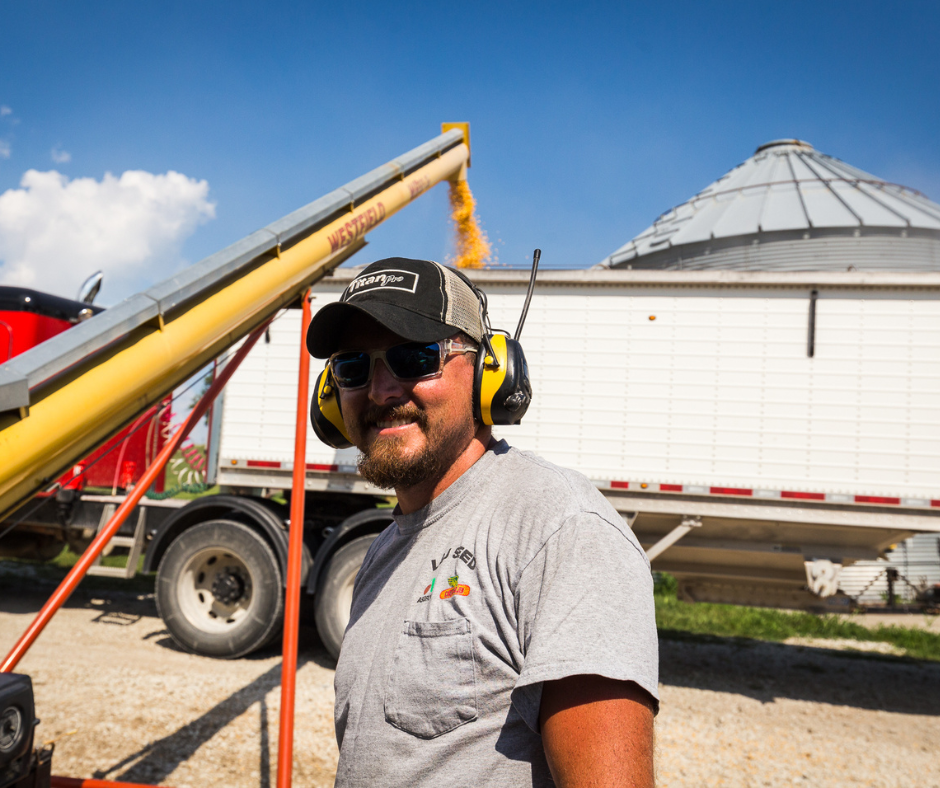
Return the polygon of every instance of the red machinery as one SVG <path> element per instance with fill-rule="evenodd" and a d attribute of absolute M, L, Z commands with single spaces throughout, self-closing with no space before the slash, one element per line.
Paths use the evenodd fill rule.
<path fill-rule="evenodd" d="M 37 494 L 36 499 L 13 514 L 9 521 L 0 522 L 0 532 L 10 531 L 0 543 L 0 556 L 47 560 L 58 554 L 67 541 L 79 553 L 87 545 L 88 537 L 80 523 L 70 522 L 77 496 L 89 488 L 112 494 L 122 493 L 136 485 L 165 444 L 171 415 L 170 399 L 151 408 L 70 468 L 50 489 Z M 67 299 L 25 288 L 0 285 L 0 364 L 75 326 L 103 309 L 84 301 Z M 158 493 L 164 492 L 165 474 L 161 471 L 151 488 Z M 97 508 L 91 505 L 84 507 L 89 510 Z M 86 518 L 95 514 L 88 510 Z"/>
<path fill-rule="evenodd" d="M 168 404 L 160 408 L 160 418 L 155 420 L 156 408 L 151 409 L 78 463 L 60 479 L 61 486 L 75 489 L 88 487 L 125 489 L 139 480 L 141 474 L 163 446 L 170 415 Z M 0 364 L 104 310 L 89 303 L 67 299 L 25 288 L 0 286 Z M 163 490 L 164 480 L 162 474 L 154 488 L 159 492 Z"/>
<path fill-rule="evenodd" d="M 179 429 L 168 439 L 162 449 L 143 473 L 139 483 L 128 495 L 96 536 L 1 664 L 0 676 L 11 673 L 28 649 L 68 598 L 134 509 L 175 452 L 211 405 L 218 393 L 267 327 L 266 322 L 251 334 L 222 370 Z M 290 536 L 283 639 L 282 692 L 277 777 L 278 788 L 290 788 L 292 775 L 293 735 L 302 555 L 303 550 L 302 529 L 292 529 Z M 291 516 L 295 522 L 304 522 L 304 460 L 306 448 L 306 425 L 309 376 L 309 358 L 303 341 L 311 314 L 308 291 L 302 298 L 303 315 L 301 336 L 295 447 L 294 495 L 291 504 Z M 34 752 L 26 763 L 22 778 L 17 774 L 14 782 L 4 782 L 0 773 L 0 783 L 7 788 L 32 788 L 36 786 L 55 788 L 141 788 L 129 783 L 50 776 L 51 749 L 45 748 Z M 27 727 L 21 718 L 17 726 L 4 718 L 0 722 L 0 737 L 14 738 Z M 6 700 L 0 695 L 0 708 Z M 12 706 L 0 711 L 4 715 Z"/>

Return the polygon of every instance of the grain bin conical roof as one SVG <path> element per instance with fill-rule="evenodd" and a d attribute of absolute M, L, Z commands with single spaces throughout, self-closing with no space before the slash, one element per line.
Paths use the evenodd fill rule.
<path fill-rule="evenodd" d="M 653 225 L 603 260 L 600 266 L 637 269 L 840 270 L 940 270 L 940 206 L 913 189 L 891 184 L 816 150 L 808 143 L 791 138 L 761 145 L 754 155 L 681 205 L 661 215 Z"/>

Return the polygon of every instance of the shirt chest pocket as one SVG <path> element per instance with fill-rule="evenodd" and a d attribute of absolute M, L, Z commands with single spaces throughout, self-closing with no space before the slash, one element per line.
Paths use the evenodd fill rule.
<path fill-rule="evenodd" d="M 435 738 L 477 718 L 476 673 L 470 621 L 465 618 L 439 622 L 405 621 L 392 662 L 385 693 L 385 717 L 387 722 L 403 731 L 423 739 Z"/>

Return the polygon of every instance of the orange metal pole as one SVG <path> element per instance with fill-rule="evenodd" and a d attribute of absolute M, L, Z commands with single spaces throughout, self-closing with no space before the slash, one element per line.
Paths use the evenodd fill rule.
<path fill-rule="evenodd" d="M 185 438 L 205 413 L 208 407 L 270 323 L 270 319 L 252 332 L 216 379 L 179 429 L 170 439 L 130 493 L 118 508 L 106 527 L 102 529 L 63 580 L 36 617 L 8 654 L 0 667 L 0 673 L 12 671 L 55 614 L 68 599 L 95 560 L 119 529 Z"/>
<path fill-rule="evenodd" d="M 299 618 L 303 541 L 306 468 L 306 448 L 308 409 L 310 356 L 305 345 L 306 331 L 311 319 L 310 290 L 303 294 L 300 342 L 300 358 L 290 519 L 282 660 L 281 697 L 277 773 L 277 788 L 291 788 L 292 775 L 293 737 L 298 646 Z"/>
<path fill-rule="evenodd" d="M 82 779 L 57 776 L 51 776 L 50 781 L 51 788 L 151 788 L 153 787 L 134 783 L 120 782 L 92 779 Z"/>

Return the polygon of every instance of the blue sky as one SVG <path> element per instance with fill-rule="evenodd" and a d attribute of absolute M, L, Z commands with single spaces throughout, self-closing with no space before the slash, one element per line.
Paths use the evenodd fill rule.
<path fill-rule="evenodd" d="M 572 3 L 427 3 L 45 2 L 4 3 L 0 44 L 0 284 L 14 281 L 72 296 L 77 281 L 101 266 L 106 272 L 100 302 L 108 304 L 201 258 L 438 134 L 441 121 L 471 122 L 473 166 L 469 175 L 481 218 L 503 264 L 524 266 L 534 246 L 543 248 L 543 265 L 574 268 L 594 264 L 649 225 L 661 212 L 681 202 L 776 137 L 797 137 L 870 173 L 916 188 L 940 202 L 940 148 L 937 144 L 940 4 L 851 2 Z M 440 186 L 369 235 L 370 244 L 357 263 L 395 254 L 442 259 L 451 251 L 445 188 Z M 132 192 L 146 217 L 120 218 Z M 20 185 L 29 170 L 60 173 Z M 120 181 L 127 170 L 145 174 Z"/>

